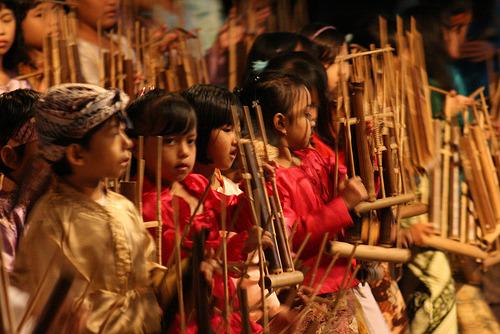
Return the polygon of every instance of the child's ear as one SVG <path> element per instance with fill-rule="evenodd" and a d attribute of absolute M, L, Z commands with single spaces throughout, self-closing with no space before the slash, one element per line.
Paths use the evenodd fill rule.
<path fill-rule="evenodd" d="M 83 152 L 83 148 L 80 145 L 76 144 L 70 144 L 70 145 L 66 147 L 66 158 L 68 162 L 70 165 L 79 166 L 83 166 L 85 163 Z"/>
<path fill-rule="evenodd" d="M 20 167 L 22 160 L 22 158 L 18 156 L 18 155 L 13 147 L 9 145 L 6 145 L 1 148 L 0 153 L 0 158 L 2 163 L 7 167 L 13 170 L 15 170 Z"/>
<path fill-rule="evenodd" d="M 282 135 L 286 135 L 287 131 L 286 130 L 287 119 L 286 116 L 281 113 L 278 113 L 274 115 L 273 119 L 273 123 L 274 127 L 278 133 Z"/>

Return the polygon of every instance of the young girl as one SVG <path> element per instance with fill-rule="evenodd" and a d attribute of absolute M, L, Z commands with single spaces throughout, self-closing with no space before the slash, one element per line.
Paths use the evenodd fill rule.
<path fill-rule="evenodd" d="M 2 0 L 0 3 L 0 93 L 22 88 L 30 88 L 26 81 L 21 81 L 14 79 L 14 78 L 17 73 L 17 66 L 19 63 L 27 58 L 22 45 L 22 37 L 20 33 L 20 27 L 16 22 L 16 16 L 18 8 L 16 1 L 8 0 Z"/>
<path fill-rule="evenodd" d="M 322 138 L 326 137 L 329 143 L 333 142 L 333 137 L 331 131 L 332 114 L 330 110 L 329 94 L 327 92 L 327 75 L 320 61 L 308 54 L 303 52 L 294 52 L 281 55 L 275 58 L 271 59 L 267 67 L 268 70 L 279 70 L 286 73 L 295 74 L 301 77 L 311 93 L 311 99 L 312 103 L 317 110 L 317 117 L 313 112 L 312 119 L 318 119 L 312 139 L 312 145 L 324 159 L 330 157 L 335 158 L 335 153 L 332 149 L 333 145 L 327 145 Z M 361 304 L 371 333 L 376 334 L 389 333 L 389 330 L 377 303 L 368 284 L 359 284 L 354 291 L 356 296 Z M 343 150 L 339 152 L 339 164 L 345 166 Z"/>
<path fill-rule="evenodd" d="M 282 204 L 286 223 L 290 229 L 296 228 L 293 240 L 293 249 L 297 250 L 309 232 L 310 239 L 303 251 L 302 258 L 306 267 L 313 268 L 319 252 L 319 246 L 326 232 L 331 239 L 353 224 L 348 210 L 367 197 L 366 190 L 359 179 L 351 179 L 344 182 L 339 190 L 340 195 L 334 198 L 333 178 L 335 167 L 332 159 L 325 160 L 313 149 L 309 148 L 314 123 L 311 119 L 311 96 L 303 81 L 297 77 L 279 72 L 267 71 L 248 83 L 243 91 L 244 103 L 249 104 L 256 99 L 260 102 L 266 129 L 271 144 L 278 148 L 279 154 L 276 160 L 279 166 L 276 171 L 276 176 L 279 194 Z M 335 314 L 319 312 L 314 306 L 307 312 L 304 321 L 299 325 L 298 332 L 308 332 L 317 320 L 319 324 L 318 333 L 357 333 L 366 330 L 361 309 L 351 289 L 359 283 L 354 279 L 349 287 Z M 319 292 L 325 302 L 317 301 L 312 302 L 330 310 L 339 290 L 344 275 L 348 275 L 346 259 L 339 259 L 326 278 Z M 311 281 L 314 274 L 311 270 L 307 273 L 304 284 L 311 287 L 316 287 L 323 276 L 330 261 L 331 257 L 324 254 L 315 273 L 315 280 Z M 339 168 L 341 180 L 345 179 L 345 169 Z"/>
<path fill-rule="evenodd" d="M 157 149 L 156 136 L 163 136 L 162 158 L 162 191 L 161 195 L 163 228 L 162 249 L 162 257 L 165 264 L 173 253 L 175 233 L 173 217 L 174 212 L 172 200 L 178 201 L 178 213 L 180 229 L 183 230 L 192 215 L 195 214 L 192 225 L 186 238 L 182 241 L 183 257 L 187 256 L 192 246 L 192 233 L 203 228 L 208 229 L 205 248 L 217 251 L 221 243 L 220 230 L 221 199 L 224 195 L 210 189 L 198 212 L 194 212 L 199 200 L 209 185 L 207 180 L 203 175 L 190 173 L 195 163 L 196 153 L 197 124 L 195 111 L 180 95 L 164 93 L 160 90 L 153 90 L 136 100 L 128 107 L 128 114 L 134 126 L 133 136 L 145 135 L 144 145 L 145 172 L 143 194 L 143 215 L 145 221 L 156 220 L 156 203 L 155 172 Z M 255 232 L 248 234 L 249 222 L 245 223 L 244 214 L 240 214 L 238 225 L 234 226 L 236 232 L 241 231 L 228 239 L 228 261 L 241 261 L 246 259 L 248 252 L 254 249 L 256 244 Z M 214 275 L 213 292 L 218 308 L 223 310 L 223 282 L 220 275 Z M 236 196 L 226 196 L 228 225 L 238 202 Z M 236 312 L 238 304 L 236 299 L 231 316 L 231 325 L 236 333 L 240 330 L 240 315 Z M 210 320 L 214 329 L 222 324 L 221 314 L 214 314 Z M 229 279 L 231 294 L 234 294 L 234 287 Z M 253 323 L 254 330 L 258 331 L 259 327 Z M 191 323 L 190 328 L 196 328 L 195 324 Z"/>
<path fill-rule="evenodd" d="M 19 17 L 18 22 L 21 24 L 23 40 L 28 54 L 27 62 L 22 62 L 19 66 L 20 73 L 21 75 L 43 70 L 44 63 L 43 46 L 43 41 L 46 36 L 57 32 L 57 12 L 62 6 L 51 1 L 29 0 L 21 0 L 20 5 Z M 43 74 L 29 78 L 30 85 L 38 91 L 44 91 L 49 87 L 45 87 L 43 78 Z"/>
<path fill-rule="evenodd" d="M 234 106 L 240 110 L 240 105 L 236 96 L 225 88 L 212 85 L 206 85 L 198 84 L 186 90 L 182 94 L 194 108 L 197 116 L 197 133 L 196 146 L 197 152 L 194 170 L 208 178 L 213 175 L 211 188 L 227 195 L 238 195 L 242 193 L 238 185 L 221 173 L 232 167 L 237 151 L 237 140 L 230 108 Z M 246 271 L 249 276 L 242 284 L 246 287 L 250 309 L 255 309 L 249 313 L 251 319 L 257 320 L 262 316 L 258 305 L 262 294 L 258 282 L 260 273 L 258 268 L 255 264 Z M 278 313 L 280 304 L 274 292 L 265 300 L 271 317 Z M 253 263 L 258 263 L 258 256 L 254 256 Z"/>

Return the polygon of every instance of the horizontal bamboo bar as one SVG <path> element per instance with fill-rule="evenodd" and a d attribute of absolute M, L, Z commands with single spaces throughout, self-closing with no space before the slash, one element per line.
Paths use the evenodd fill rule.
<path fill-rule="evenodd" d="M 462 255 L 468 256 L 484 260 L 488 257 L 487 253 L 476 246 L 466 244 L 453 240 L 437 236 L 432 236 L 430 237 L 424 237 L 424 244 L 428 247 L 434 248 L 440 250 Z"/>
<path fill-rule="evenodd" d="M 304 281 L 304 276 L 302 272 L 296 270 L 289 272 L 284 272 L 279 274 L 271 275 L 267 275 L 265 278 L 265 286 L 267 289 L 276 288 L 287 286 L 291 286 L 300 284 Z"/>
<path fill-rule="evenodd" d="M 396 196 L 388 197 L 381 199 L 379 199 L 373 202 L 362 202 L 357 205 L 354 209 L 355 213 L 359 215 L 366 213 L 372 210 L 376 210 L 384 208 L 409 202 L 415 200 L 415 194 L 410 193 L 408 194 L 400 195 Z"/>
<path fill-rule="evenodd" d="M 429 212 L 429 205 L 422 203 L 413 203 L 408 205 L 403 205 L 399 207 L 399 217 L 402 219 L 418 216 Z"/>
<path fill-rule="evenodd" d="M 157 228 L 158 226 L 158 221 L 147 221 L 149 222 L 144 222 L 145 229 L 146 228 Z"/>
<path fill-rule="evenodd" d="M 387 48 L 378 49 L 370 51 L 359 52 L 357 53 L 352 53 L 345 56 L 338 56 L 335 58 L 335 62 L 337 63 L 358 57 L 376 54 L 391 51 L 395 50 L 391 47 L 385 47 Z"/>
<path fill-rule="evenodd" d="M 408 262 L 412 256 L 410 249 L 393 248 L 389 248 L 377 246 L 361 245 L 357 245 L 356 249 L 354 253 L 354 258 L 361 260 L 392 262 L 403 263 Z M 350 257 L 355 246 L 349 243 L 337 241 L 332 241 L 330 251 L 331 254 L 338 253 L 342 257 Z"/>

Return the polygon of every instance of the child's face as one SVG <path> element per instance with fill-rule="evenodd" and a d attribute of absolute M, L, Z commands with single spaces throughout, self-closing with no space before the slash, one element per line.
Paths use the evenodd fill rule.
<path fill-rule="evenodd" d="M 92 27 L 97 30 L 98 22 L 100 22 L 103 29 L 108 29 L 113 27 L 117 23 L 119 12 L 119 8 L 120 0 L 78 0 L 78 15 L 80 20 L 84 23 Z"/>
<path fill-rule="evenodd" d="M 43 2 L 27 12 L 25 19 L 21 22 L 23 36 L 25 44 L 29 47 L 41 50 L 43 49 L 43 39 L 50 34 L 55 34 L 57 30 L 57 21 L 56 10 L 58 6 L 49 2 Z"/>
<path fill-rule="evenodd" d="M 286 118 L 286 123 L 285 127 L 287 144 L 291 150 L 298 150 L 306 148 L 309 146 L 312 134 L 312 130 L 315 125 L 315 123 L 312 117 L 311 109 L 312 107 L 311 96 L 308 90 L 304 87 L 297 100 L 290 114 Z"/>
<path fill-rule="evenodd" d="M 196 128 L 185 134 L 167 136 L 163 137 L 162 156 L 162 182 L 167 183 L 183 181 L 192 170 L 195 162 L 196 154 Z M 145 137 L 144 144 L 144 155 L 146 172 L 150 178 L 154 178 L 156 174 L 157 156 L 157 138 L 152 136 Z"/>
<path fill-rule="evenodd" d="M 116 178 L 120 177 L 126 169 L 131 157 L 132 142 L 125 133 L 125 125 L 114 118 L 105 123 L 104 126 L 95 133 L 90 140 L 88 149 L 82 150 L 82 156 L 84 164 L 78 168 L 78 172 L 89 179 Z"/>
<path fill-rule="evenodd" d="M 207 149 L 207 155 L 212 164 L 212 166 L 221 170 L 228 170 L 232 165 L 236 156 L 237 150 L 236 134 L 233 125 L 226 125 L 220 128 L 212 130 Z"/>
<path fill-rule="evenodd" d="M 5 7 L 0 7 L 0 55 L 3 56 L 8 52 L 12 45 L 15 39 L 15 35 L 16 25 L 15 17 L 13 11 Z"/>

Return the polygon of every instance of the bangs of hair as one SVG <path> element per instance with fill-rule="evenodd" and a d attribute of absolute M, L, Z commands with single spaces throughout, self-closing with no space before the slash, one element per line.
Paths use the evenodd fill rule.
<path fill-rule="evenodd" d="M 197 120 L 197 138 L 196 142 L 197 150 L 197 161 L 204 164 L 212 163 L 207 155 L 208 146 L 211 134 L 213 130 L 220 128 L 224 126 L 233 124 L 232 113 L 232 107 L 235 106 L 240 110 L 240 105 L 237 96 L 225 88 L 213 85 L 201 84 L 197 84 L 182 92 L 182 96 L 189 102 L 196 112 Z"/>
<path fill-rule="evenodd" d="M 143 136 L 159 136 L 182 135 L 186 134 L 196 128 L 196 115 L 193 109 L 187 101 L 181 96 L 177 94 L 164 92 L 163 90 L 155 89 L 142 96 L 129 105 L 126 111 L 133 127 L 129 133 L 132 137 Z"/>

